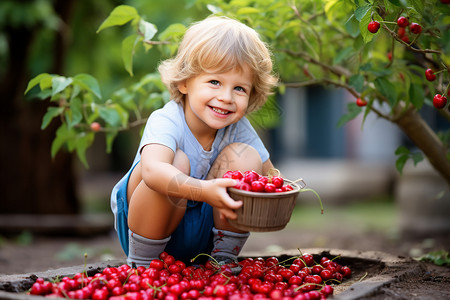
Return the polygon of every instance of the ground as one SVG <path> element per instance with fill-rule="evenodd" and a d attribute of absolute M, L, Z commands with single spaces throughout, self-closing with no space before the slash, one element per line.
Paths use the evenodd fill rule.
<path fill-rule="evenodd" d="M 371 253 L 382 261 L 389 258 L 393 263 L 388 267 L 379 264 L 369 265 L 364 263 L 354 266 L 356 271 L 351 283 L 365 282 L 370 287 L 370 281 L 380 277 L 383 284 L 376 288 L 376 293 L 361 299 L 450 299 L 450 268 L 418 261 L 412 258 L 434 250 L 450 249 L 450 239 L 448 235 L 423 238 L 401 238 L 368 229 L 361 230 L 361 226 L 348 226 L 342 223 L 333 227 L 319 227 L 315 230 L 310 228 L 306 230 L 299 227 L 297 222 L 293 221 L 284 230 L 266 233 L 254 233 L 248 241 L 242 253 L 251 253 L 255 251 L 267 255 L 273 255 L 289 249 L 295 251 L 314 248 L 319 249 L 328 249 L 333 253 L 339 254 L 341 250 L 350 252 L 355 261 Z M 124 256 L 114 232 L 110 232 L 88 236 L 55 237 L 30 235 L 25 233 L 14 238 L 4 238 L 0 248 L 0 274 L 20 274 L 31 273 L 68 266 L 81 265 L 85 262 L 84 253 L 88 254 L 87 263 L 95 263 L 110 259 L 124 260 Z M 341 299 L 360 299 L 347 296 L 343 292 Z M 393 279 L 386 282 L 386 278 Z M 348 289 L 349 285 L 342 287 Z"/>

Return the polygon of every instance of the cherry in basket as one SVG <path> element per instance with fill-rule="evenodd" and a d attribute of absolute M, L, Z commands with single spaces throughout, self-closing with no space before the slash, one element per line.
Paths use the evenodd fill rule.
<path fill-rule="evenodd" d="M 283 177 L 278 175 L 274 175 L 264 176 L 252 170 L 243 172 L 236 170 L 233 171 L 227 171 L 223 176 L 223 178 L 230 178 L 238 180 L 238 184 L 234 187 L 237 189 L 248 191 L 267 193 L 276 193 L 290 191 L 294 189 L 290 184 L 286 184 Z"/>

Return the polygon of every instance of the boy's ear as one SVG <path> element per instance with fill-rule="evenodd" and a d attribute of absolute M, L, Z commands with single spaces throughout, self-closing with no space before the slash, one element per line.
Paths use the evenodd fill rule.
<path fill-rule="evenodd" d="M 183 82 L 178 83 L 178 90 L 181 92 L 179 93 L 186 94 L 187 94 L 187 90 L 186 81 L 181 81 Z"/>

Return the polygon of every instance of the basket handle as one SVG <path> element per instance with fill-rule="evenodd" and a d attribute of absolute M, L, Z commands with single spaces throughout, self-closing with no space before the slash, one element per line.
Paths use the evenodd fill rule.
<path fill-rule="evenodd" d="M 298 183 L 300 187 L 300 189 L 304 189 L 306 187 L 306 183 L 303 178 L 300 178 L 296 180 L 291 183 Z M 300 184 L 301 183 L 303 184 Z"/>

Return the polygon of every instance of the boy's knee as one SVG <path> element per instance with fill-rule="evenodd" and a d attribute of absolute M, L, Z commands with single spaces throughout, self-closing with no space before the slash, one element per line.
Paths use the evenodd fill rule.
<path fill-rule="evenodd" d="M 219 162 L 222 166 L 224 168 L 228 170 L 254 170 L 260 172 L 262 171 L 262 161 L 260 156 L 257 150 L 253 147 L 247 144 L 241 143 L 234 143 L 225 147 L 220 154 L 218 158 Z"/>
<path fill-rule="evenodd" d="M 177 148 L 174 159 L 172 164 L 179 170 L 183 173 L 189 176 L 190 174 L 190 162 L 188 157 L 182 150 L 178 149 Z"/>

